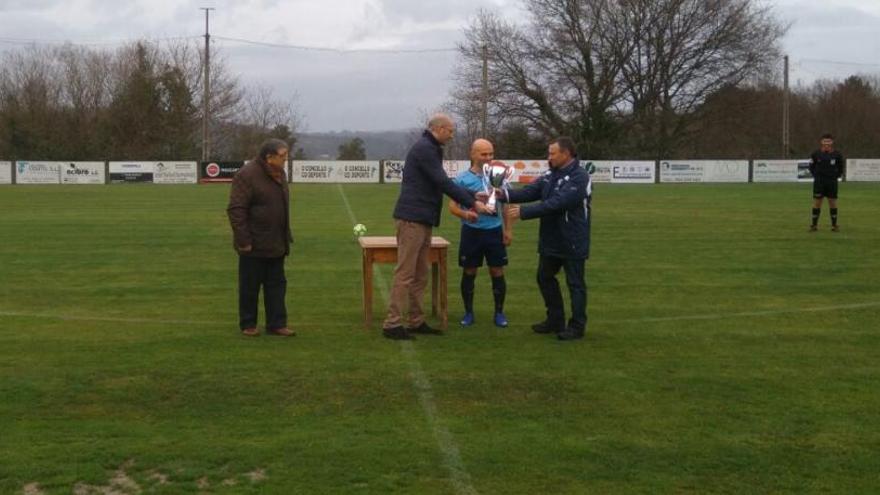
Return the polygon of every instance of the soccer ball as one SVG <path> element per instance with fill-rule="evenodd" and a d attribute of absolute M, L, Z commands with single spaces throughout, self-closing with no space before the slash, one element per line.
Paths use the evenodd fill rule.
<path fill-rule="evenodd" d="M 360 224 L 356 224 L 353 228 L 353 233 L 356 237 L 360 237 L 366 234 L 367 230 L 366 226 L 362 224 L 358 223 Z"/>

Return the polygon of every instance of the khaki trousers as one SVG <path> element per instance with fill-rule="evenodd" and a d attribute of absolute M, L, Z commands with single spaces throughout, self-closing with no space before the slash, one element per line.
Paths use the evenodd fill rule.
<path fill-rule="evenodd" d="M 387 316 L 383 324 L 385 329 L 403 325 L 402 315 L 408 303 L 409 315 L 409 327 L 416 327 L 422 324 L 425 320 L 422 304 L 423 295 L 428 282 L 429 264 L 429 256 L 432 234 L 432 227 L 414 222 L 403 220 L 396 220 L 397 244 L 397 264 L 394 271 L 393 282 Z"/>

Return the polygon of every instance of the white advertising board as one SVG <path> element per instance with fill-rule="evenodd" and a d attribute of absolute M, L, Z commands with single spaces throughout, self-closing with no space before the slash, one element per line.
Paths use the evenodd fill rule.
<path fill-rule="evenodd" d="M 462 172 L 469 169 L 471 164 L 469 160 L 443 160 L 443 167 L 448 177 L 453 179 L 459 175 Z"/>
<path fill-rule="evenodd" d="M 104 162 L 58 162 L 62 184 L 105 184 L 105 166 Z"/>
<path fill-rule="evenodd" d="M 110 183 L 149 183 L 153 182 L 155 162 L 119 161 L 110 161 L 109 166 Z"/>
<path fill-rule="evenodd" d="M 61 166 L 60 162 L 37 161 L 16 161 L 16 184 L 61 184 L 60 174 Z"/>
<path fill-rule="evenodd" d="M 513 168 L 513 173 L 510 179 L 512 183 L 528 183 L 532 182 L 537 178 L 544 174 L 549 168 L 546 159 L 507 159 L 503 160 L 495 160 L 494 162 L 503 164 Z"/>
<path fill-rule="evenodd" d="M 167 161 L 165 162 L 156 162 L 153 167 L 153 182 L 157 184 L 193 184 L 197 182 L 197 164 L 195 161 L 187 162 L 179 162 Z"/>
<path fill-rule="evenodd" d="M 606 182 L 624 184 L 654 183 L 656 179 L 655 161 L 614 161 L 594 161 L 592 162 L 596 169 L 592 177 L 593 182 Z"/>
<path fill-rule="evenodd" d="M 384 183 L 400 183 L 402 180 L 405 160 L 385 160 L 383 164 Z M 470 167 L 470 162 L 467 160 L 443 160 L 443 167 L 444 171 L 448 177 L 454 179 L 457 175 Z"/>
<path fill-rule="evenodd" d="M 851 159 L 846 161 L 846 181 L 880 181 L 880 159 Z"/>
<path fill-rule="evenodd" d="M 8 161 L 0 161 L 0 184 L 12 184 L 12 162 Z"/>
<path fill-rule="evenodd" d="M 744 160 L 662 160 L 660 164 L 660 182 L 665 183 L 726 182 L 748 182 L 748 161 Z"/>
<path fill-rule="evenodd" d="M 405 162 L 402 160 L 385 160 L 383 163 L 383 178 L 385 183 L 400 183 L 402 180 L 403 168 Z"/>
<path fill-rule="evenodd" d="M 379 161 L 292 161 L 290 181 L 294 183 L 375 183 L 379 182 L 380 166 Z"/>
<path fill-rule="evenodd" d="M 753 163 L 753 182 L 796 182 L 800 179 L 811 180 L 811 176 L 809 173 L 809 160 L 755 160 Z"/>

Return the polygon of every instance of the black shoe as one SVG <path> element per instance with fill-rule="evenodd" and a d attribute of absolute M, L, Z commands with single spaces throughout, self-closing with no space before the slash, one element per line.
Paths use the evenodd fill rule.
<path fill-rule="evenodd" d="M 532 330 L 536 333 L 541 334 L 545 334 L 558 333 L 563 330 L 562 326 L 556 326 L 550 325 L 546 320 L 532 325 Z"/>
<path fill-rule="evenodd" d="M 561 341 L 576 340 L 584 338 L 584 330 L 565 329 L 564 331 L 557 333 L 557 339 Z"/>
<path fill-rule="evenodd" d="M 383 330 L 383 337 L 394 340 L 413 340 L 416 338 L 410 334 L 403 326 L 395 326 L 397 327 L 385 328 Z"/>
<path fill-rule="evenodd" d="M 809 229 L 809 232 L 817 232 L 818 230 L 818 229 L 817 225 L 811 225 Z"/>
<path fill-rule="evenodd" d="M 412 333 L 421 334 L 440 335 L 444 334 L 442 330 L 433 328 L 428 325 L 424 322 L 417 327 L 409 328 L 407 330 L 408 332 Z"/>

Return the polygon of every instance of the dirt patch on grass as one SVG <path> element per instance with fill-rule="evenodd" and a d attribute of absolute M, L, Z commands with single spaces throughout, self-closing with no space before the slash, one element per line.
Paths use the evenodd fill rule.
<path fill-rule="evenodd" d="M 268 479 L 264 469 L 260 468 L 256 469 L 244 475 L 253 483 L 256 483 Z"/>
<path fill-rule="evenodd" d="M 114 472 L 107 485 L 98 486 L 81 483 L 77 483 L 74 487 L 73 491 L 74 495 L 138 495 L 143 492 L 141 486 L 129 476 L 126 471 L 134 465 L 134 460 L 128 460 L 120 466 L 120 468 Z"/>
<path fill-rule="evenodd" d="M 23 495 L 44 495 L 44 493 L 40 487 L 39 483 L 35 482 L 27 484 L 23 487 L 22 492 Z"/>
<path fill-rule="evenodd" d="M 165 474 L 156 471 L 152 471 L 149 476 L 149 479 L 159 485 L 165 485 L 169 483 L 169 476 Z"/>

